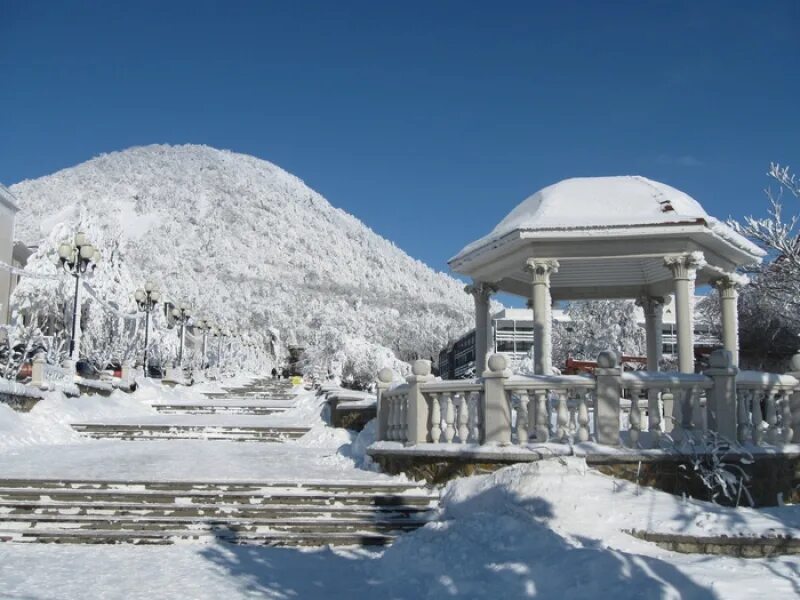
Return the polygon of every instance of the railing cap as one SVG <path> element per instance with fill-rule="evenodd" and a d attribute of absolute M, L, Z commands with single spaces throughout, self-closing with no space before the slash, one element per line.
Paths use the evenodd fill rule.
<path fill-rule="evenodd" d="M 721 349 L 717 349 L 710 354 L 709 364 L 711 368 L 720 369 L 729 368 L 733 366 L 733 358 L 732 354 L 729 350 Z"/>
<path fill-rule="evenodd" d="M 757 388 L 779 387 L 784 388 L 794 388 L 800 385 L 800 381 L 792 375 L 779 374 L 756 371 L 740 371 L 737 376 L 736 382 L 738 386 Z"/>
<path fill-rule="evenodd" d="M 499 353 L 495 353 L 489 357 L 487 362 L 489 370 L 498 374 L 508 368 L 508 363 L 507 359 L 504 355 Z"/>
<path fill-rule="evenodd" d="M 431 361 L 422 359 L 413 361 L 415 362 L 412 365 L 412 374 L 415 376 L 427 376 L 431 374 Z"/>
<path fill-rule="evenodd" d="M 597 361 L 599 368 L 607 369 L 616 368 L 619 366 L 619 359 L 616 352 L 610 350 L 606 350 L 599 353 Z"/>
<path fill-rule="evenodd" d="M 796 372 L 800 372 L 800 351 L 799 351 L 793 355 L 790 362 L 791 371 Z"/>
<path fill-rule="evenodd" d="M 378 373 L 377 377 L 379 382 L 386 384 L 390 384 L 394 379 L 394 373 L 389 367 L 383 367 Z"/>

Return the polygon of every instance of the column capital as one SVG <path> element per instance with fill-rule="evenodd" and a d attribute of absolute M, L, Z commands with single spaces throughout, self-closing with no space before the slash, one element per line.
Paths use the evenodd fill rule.
<path fill-rule="evenodd" d="M 672 273 L 674 279 L 679 280 L 688 280 L 693 281 L 696 276 L 696 271 L 701 268 L 706 264 L 703 253 L 698 251 L 688 253 L 668 255 L 664 257 L 664 264 Z"/>
<path fill-rule="evenodd" d="M 654 296 L 644 295 L 639 297 L 635 301 L 636 305 L 642 308 L 645 314 L 654 314 L 662 309 L 666 303 L 666 299 L 661 296 Z"/>
<path fill-rule="evenodd" d="M 558 260 L 554 259 L 541 259 L 529 258 L 526 262 L 526 270 L 532 274 L 532 282 L 535 284 L 544 284 L 549 286 L 551 274 L 558 272 L 559 266 L 560 266 Z"/>
<path fill-rule="evenodd" d="M 749 279 L 745 276 L 734 273 L 730 273 L 712 281 L 711 284 L 718 292 L 721 298 L 726 299 L 732 299 L 737 297 L 738 292 L 743 286 L 749 284 Z"/>
<path fill-rule="evenodd" d="M 468 294 L 472 295 L 476 300 L 488 301 L 491 295 L 497 293 L 498 288 L 490 283 L 476 281 L 471 284 L 465 286 L 464 291 Z"/>

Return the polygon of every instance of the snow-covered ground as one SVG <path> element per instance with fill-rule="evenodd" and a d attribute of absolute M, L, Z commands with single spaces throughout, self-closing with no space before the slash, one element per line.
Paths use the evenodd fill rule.
<path fill-rule="evenodd" d="M 730 509 L 682 499 L 592 472 L 578 456 L 508 467 L 491 475 L 462 479 L 450 484 L 443 496 L 441 520 L 404 536 L 386 550 L 339 549 L 293 550 L 219 544 L 152 547 L 0 544 L 0 597 L 21 598 L 341 598 L 495 598 L 795 598 L 800 596 L 800 557 L 745 559 L 672 553 L 624 533 L 630 529 L 698 535 L 800 535 L 800 506 L 791 506 L 760 510 Z M 0 473 L 4 476 L 258 480 L 290 479 L 363 480 L 389 478 L 357 467 L 369 432 L 360 439 L 323 425 L 319 416 L 319 398 L 301 392 L 295 408 L 280 419 L 296 419 L 313 428 L 303 439 L 285 444 L 187 441 L 122 442 L 83 439 L 70 432 L 67 424 L 76 420 L 101 420 L 113 414 L 134 418 L 153 414 L 152 403 L 197 398 L 197 390 L 164 390 L 148 384 L 132 395 L 116 394 L 109 398 L 68 399 L 52 394 L 29 414 L 6 412 L 0 404 Z"/>

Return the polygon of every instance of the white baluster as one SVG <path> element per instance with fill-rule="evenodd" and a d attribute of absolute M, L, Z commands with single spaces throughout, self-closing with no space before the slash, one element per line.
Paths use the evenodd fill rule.
<path fill-rule="evenodd" d="M 538 442 L 547 442 L 549 438 L 548 410 L 547 391 L 543 390 L 535 391 L 536 401 L 536 438 Z"/>
<path fill-rule="evenodd" d="M 474 443 L 480 443 L 480 394 L 476 392 L 470 392 L 468 405 L 469 409 L 469 425 L 470 431 L 469 440 Z"/>
<path fill-rule="evenodd" d="M 574 438 L 577 432 L 578 427 L 577 422 L 577 398 L 573 401 L 568 401 L 569 418 L 568 431 L 569 436 Z"/>
<path fill-rule="evenodd" d="M 397 415 L 398 407 L 396 395 L 389 398 L 389 439 L 396 442 L 399 438 L 398 433 L 398 426 L 400 423 L 400 419 Z"/>
<path fill-rule="evenodd" d="M 441 438 L 441 419 L 440 396 L 437 392 L 431 395 L 431 427 L 430 434 L 432 443 L 439 443 Z"/>
<path fill-rule="evenodd" d="M 578 442 L 584 442 L 589 440 L 589 417 L 586 399 L 588 392 L 579 392 L 578 397 L 578 413 L 577 417 L 578 425 L 576 435 Z"/>
<path fill-rule="evenodd" d="M 767 424 L 766 441 L 773 446 L 778 442 L 777 422 L 776 391 L 772 390 L 766 392 L 766 409 L 765 420 Z"/>
<path fill-rule="evenodd" d="M 703 414 L 701 391 L 699 387 L 696 386 L 691 389 L 692 415 L 692 428 L 700 432 L 704 431 L 706 427 L 705 425 L 706 421 Z"/>
<path fill-rule="evenodd" d="M 641 429 L 641 412 L 639 406 L 639 401 L 642 388 L 637 386 L 631 387 L 631 406 L 629 416 L 629 435 L 631 447 L 636 447 L 639 441 Z"/>
<path fill-rule="evenodd" d="M 683 428 L 684 420 L 683 416 L 684 410 L 684 397 L 682 390 L 678 389 L 676 395 L 674 395 L 672 418 L 673 426 L 672 435 L 675 440 L 679 440 L 682 439 L 683 433 Z"/>
<path fill-rule="evenodd" d="M 737 408 L 738 412 L 737 419 L 737 435 L 739 443 L 745 443 L 749 440 L 750 426 L 749 428 L 750 413 L 749 406 L 751 399 L 750 391 L 737 389 Z"/>
<path fill-rule="evenodd" d="M 567 398 L 567 391 L 557 391 L 557 437 L 559 441 L 566 441 L 568 438 L 568 424 L 569 418 Z"/>
<path fill-rule="evenodd" d="M 529 393 L 527 390 L 522 393 L 524 393 L 524 397 L 527 401 L 526 409 L 527 421 L 527 427 L 526 442 L 528 442 L 532 439 L 536 439 L 537 431 L 536 395 Z"/>
<path fill-rule="evenodd" d="M 761 394 L 754 391 L 752 402 L 752 432 L 753 441 L 756 445 L 760 445 L 762 443 L 764 435 L 763 424 L 763 418 L 761 404 Z"/>
<path fill-rule="evenodd" d="M 648 389 L 648 429 L 652 442 L 652 447 L 658 447 L 661 434 L 661 425 L 662 421 L 659 395 L 660 396 L 658 389 Z"/>
<path fill-rule="evenodd" d="M 516 423 L 517 443 L 521 445 L 528 443 L 528 430 L 529 424 L 528 405 L 529 399 L 527 391 L 522 390 L 518 394 L 518 404 L 516 414 Z"/>
<path fill-rule="evenodd" d="M 791 406 L 791 392 L 784 391 L 781 397 L 781 439 L 783 443 L 791 443 L 794 433 L 794 432 L 791 426 L 792 421 Z"/>
<path fill-rule="evenodd" d="M 403 440 L 404 442 L 408 440 L 408 402 L 409 398 L 407 394 L 403 398 L 403 404 L 402 402 L 403 410 Z"/>
<path fill-rule="evenodd" d="M 459 442 L 463 444 L 467 442 L 469 434 L 468 422 L 469 416 L 469 412 L 467 398 L 466 394 L 459 394 L 459 398 L 457 416 L 457 422 L 458 426 L 457 433 Z"/>
<path fill-rule="evenodd" d="M 446 393 L 444 396 L 445 405 L 444 409 L 445 427 L 444 434 L 446 443 L 450 443 L 453 441 L 455 434 L 455 417 L 454 404 L 452 398 L 452 394 Z"/>

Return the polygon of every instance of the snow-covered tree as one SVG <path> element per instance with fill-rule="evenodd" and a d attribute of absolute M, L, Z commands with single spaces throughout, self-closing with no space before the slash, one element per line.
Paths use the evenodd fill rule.
<path fill-rule="evenodd" d="M 760 217 L 748 216 L 740 223 L 731 220 L 730 225 L 737 231 L 751 239 L 768 253 L 761 265 L 754 265 L 745 269 L 752 281 L 742 291 L 739 303 L 740 333 L 740 343 L 750 367 L 756 368 L 775 367 L 781 358 L 791 355 L 800 347 L 800 238 L 797 209 L 791 210 L 791 216 L 785 216 L 784 201 L 787 196 L 800 200 L 800 182 L 788 167 L 772 163 L 768 175 L 777 187 L 768 187 L 766 193 L 769 206 L 766 216 Z"/>
<path fill-rule="evenodd" d="M 626 355 L 641 356 L 646 352 L 645 330 L 637 323 L 634 302 L 627 300 L 593 300 L 569 302 L 565 312 L 569 320 L 554 324 L 553 347 L 553 359 L 556 366 L 564 365 L 568 356 L 583 360 L 595 360 L 601 351 L 611 349 Z"/>

